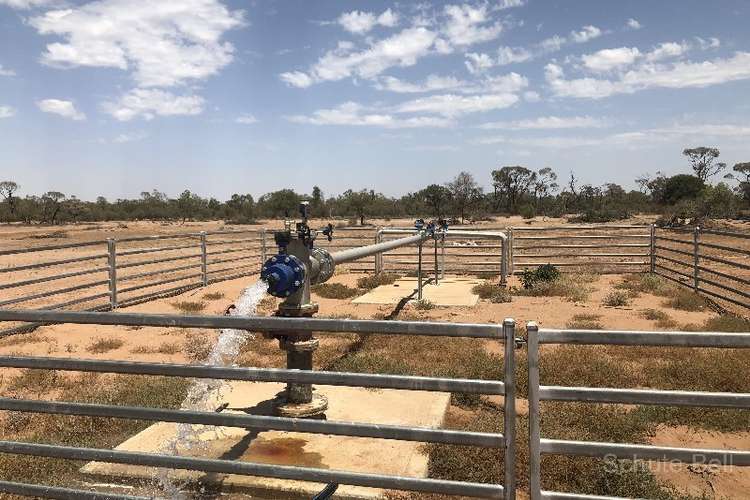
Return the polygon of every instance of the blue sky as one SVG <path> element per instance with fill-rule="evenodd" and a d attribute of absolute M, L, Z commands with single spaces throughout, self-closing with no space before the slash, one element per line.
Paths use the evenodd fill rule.
<path fill-rule="evenodd" d="M 688 169 L 681 149 L 701 145 L 720 147 L 726 164 L 750 160 L 750 29 L 750 3 L 745 0 L 710 2 L 693 0 L 643 1 L 500 0 L 483 2 L 228 1 L 198 0 L 154 2 L 143 0 L 0 0 L 0 178 L 19 181 L 25 194 L 55 190 L 89 199 L 101 194 L 109 198 L 130 197 L 155 188 L 176 196 L 183 188 L 225 200 L 233 192 L 261 193 L 288 187 L 307 193 L 316 183 L 330 196 L 349 188 L 369 188 L 394 196 L 448 180 L 464 169 L 489 189 L 491 169 L 516 163 L 536 169 L 550 165 L 564 179 L 572 170 L 583 183 L 619 182 L 631 188 L 636 176 L 657 170 L 673 173 Z"/>

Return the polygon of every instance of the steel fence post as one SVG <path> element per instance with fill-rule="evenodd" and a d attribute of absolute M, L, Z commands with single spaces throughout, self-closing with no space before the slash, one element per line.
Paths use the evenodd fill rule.
<path fill-rule="evenodd" d="M 501 239 L 501 253 L 500 251 L 501 258 L 500 285 L 504 287 L 507 283 L 508 267 L 508 239 Z"/>
<path fill-rule="evenodd" d="M 423 243 L 421 240 L 418 245 L 418 267 L 417 271 L 418 285 L 418 300 L 422 301 L 422 294 L 423 296 L 422 287 L 422 257 Z"/>
<path fill-rule="evenodd" d="M 108 255 L 108 274 L 110 301 L 110 306 L 112 310 L 117 309 L 117 283 L 116 260 L 116 240 L 112 238 L 107 239 Z"/>
<path fill-rule="evenodd" d="M 528 406 L 529 438 L 529 494 L 531 500 L 541 500 L 541 482 L 540 478 L 541 470 L 540 431 L 539 370 L 538 327 L 536 323 L 530 321 L 527 325 L 528 375 Z"/>
<path fill-rule="evenodd" d="M 375 274 L 377 275 L 382 272 L 382 254 L 375 254 Z M 375 244 L 382 242 L 382 235 L 381 231 L 382 229 L 379 225 L 376 229 Z"/>
<path fill-rule="evenodd" d="M 696 226 L 693 233 L 693 287 L 695 292 L 698 292 L 699 284 L 699 256 L 700 236 L 701 230 L 700 226 Z"/>
<path fill-rule="evenodd" d="M 266 229 L 264 228 L 260 230 L 261 242 L 261 262 L 260 267 L 262 268 L 263 264 L 266 262 L 267 258 L 266 235 Z"/>
<path fill-rule="evenodd" d="M 509 266 L 509 270 L 511 275 L 515 272 L 514 265 L 514 251 L 513 247 L 514 243 L 513 230 L 512 226 L 507 228 L 508 234 L 508 239 L 509 243 L 508 246 Z"/>
<path fill-rule="evenodd" d="M 504 499 L 509 500 L 515 500 L 516 486 L 515 468 L 516 448 L 516 410 L 515 349 L 515 321 L 511 318 L 506 318 L 503 323 L 504 345 L 504 385 L 505 389 L 504 400 L 504 429 L 503 433 L 505 438 L 504 461 L 505 465 L 504 478 Z"/>
<path fill-rule="evenodd" d="M 445 279 L 446 259 L 446 246 L 445 248 L 446 235 L 444 232 L 441 237 L 441 270 L 440 274 L 441 279 Z"/>
<path fill-rule="evenodd" d="M 435 285 L 439 285 L 439 275 L 438 252 L 438 236 L 433 235 L 434 243 L 434 269 Z"/>
<path fill-rule="evenodd" d="M 653 273 L 655 272 L 656 256 L 656 228 L 655 224 L 651 224 L 650 227 L 650 272 Z"/>
<path fill-rule="evenodd" d="M 207 256 L 207 247 L 206 240 L 207 236 L 205 231 L 200 232 L 201 259 L 201 272 L 202 284 L 204 287 L 208 285 L 208 279 Z"/>

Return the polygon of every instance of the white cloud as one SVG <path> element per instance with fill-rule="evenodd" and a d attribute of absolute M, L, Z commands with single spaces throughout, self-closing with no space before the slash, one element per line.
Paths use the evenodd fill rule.
<path fill-rule="evenodd" d="M 241 124 L 254 124 L 258 122 L 257 118 L 254 115 L 250 114 L 243 114 L 235 119 L 235 122 Z"/>
<path fill-rule="evenodd" d="M 137 117 L 150 120 L 157 116 L 197 115 L 203 111 L 205 102 L 202 97 L 194 95 L 176 95 L 166 91 L 155 89 L 143 89 L 137 88 L 123 95 L 115 102 L 105 102 L 102 106 L 104 111 L 120 121 L 128 121 Z"/>
<path fill-rule="evenodd" d="M 451 44 L 458 46 L 468 46 L 476 43 L 487 42 L 496 39 L 500 34 L 503 28 L 502 23 L 498 22 L 488 25 L 486 24 L 491 21 L 486 4 L 477 6 L 472 6 L 468 4 L 460 5 L 447 5 L 444 10 L 447 19 L 442 31 L 446 36 Z"/>
<path fill-rule="evenodd" d="M 46 6 L 52 4 L 52 0 L 0 0 L 0 5 L 5 5 L 11 8 L 24 10 L 33 8 L 38 7 Z"/>
<path fill-rule="evenodd" d="M 9 106 L 4 106 L 0 105 L 0 119 L 13 117 L 16 113 L 15 109 Z"/>
<path fill-rule="evenodd" d="M 540 102 L 541 98 L 540 94 L 534 91 L 527 91 L 523 93 L 524 100 L 531 103 L 536 102 Z"/>
<path fill-rule="evenodd" d="M 77 121 L 85 120 L 87 116 L 83 113 L 78 111 L 72 101 L 53 99 L 46 99 L 44 100 L 37 101 L 37 105 L 40 110 L 46 113 L 50 113 L 59 115 L 63 117 Z"/>
<path fill-rule="evenodd" d="M 464 81 L 451 76 L 441 76 L 432 74 L 427 76 L 423 82 L 419 83 L 408 82 L 391 76 L 382 77 L 375 85 L 375 89 L 401 93 L 421 93 L 445 90 L 450 90 L 470 86 L 469 82 Z"/>
<path fill-rule="evenodd" d="M 549 63 L 545 68 L 545 77 L 550 87 L 557 96 L 567 97 L 591 98 L 596 99 L 622 93 L 631 93 L 650 88 L 699 88 L 733 81 L 750 79 L 750 52 L 738 52 L 730 57 L 698 62 L 680 61 L 669 64 L 644 63 L 618 75 L 612 79 L 583 78 L 565 79 L 562 67 Z"/>
<path fill-rule="evenodd" d="M 407 82 L 391 76 L 382 77 L 375 86 L 378 90 L 385 90 L 400 93 L 422 93 L 449 90 L 465 94 L 488 93 L 497 93 L 502 92 L 507 93 L 518 92 L 528 86 L 528 80 L 517 73 L 513 72 L 506 75 L 487 77 L 471 82 L 448 76 L 429 75 L 423 82 L 417 83 Z"/>
<path fill-rule="evenodd" d="M 147 133 L 140 131 L 136 132 L 128 133 L 122 133 L 117 136 L 111 141 L 118 144 L 122 144 L 132 142 L 140 141 L 148 137 Z"/>
<path fill-rule="evenodd" d="M 297 115 L 285 117 L 290 121 L 296 123 L 318 125 L 370 126 L 389 128 L 412 128 L 445 127 L 449 126 L 453 123 L 447 118 L 418 116 L 406 118 L 399 118 L 387 113 L 370 112 L 356 102 L 346 102 L 335 108 L 317 110 L 311 115 Z"/>
<path fill-rule="evenodd" d="M 303 72 L 299 71 L 294 71 L 292 72 L 285 72 L 280 75 L 280 79 L 289 85 L 294 87 L 301 88 L 306 88 L 313 84 L 313 80 L 310 76 Z"/>
<path fill-rule="evenodd" d="M 335 81 L 350 77 L 373 78 L 392 66 L 413 66 L 419 58 L 430 53 L 437 36 L 433 31 L 423 27 L 411 27 L 384 39 L 371 42 L 368 48 L 360 51 L 353 50 L 352 44 L 340 44 L 336 49 L 329 51 L 316 62 L 307 74 L 299 71 L 282 73 L 281 79 L 292 86 L 305 87 L 319 81 Z"/>
<path fill-rule="evenodd" d="M 505 129 L 512 130 L 516 129 L 533 130 L 560 129 L 591 128 L 601 128 L 609 126 L 609 122 L 606 120 L 589 116 L 557 117 L 559 116 L 545 116 L 534 119 L 530 119 L 506 122 L 493 122 L 482 124 L 477 128 L 486 129 Z"/>
<path fill-rule="evenodd" d="M 522 48 L 502 47 L 498 48 L 497 65 L 504 65 L 523 62 L 527 61 L 533 58 L 532 53 L 526 49 Z"/>
<path fill-rule="evenodd" d="M 469 96 L 452 94 L 436 95 L 405 102 L 396 107 L 397 113 L 420 113 L 437 114 L 448 117 L 454 117 L 467 114 L 507 108 L 519 101 L 517 94 L 507 93 L 473 95 Z"/>
<path fill-rule="evenodd" d="M 602 30 L 592 25 L 588 25 L 583 27 L 581 31 L 572 31 L 570 34 L 570 40 L 576 43 L 584 43 L 595 38 L 597 38 L 602 35 Z"/>
<path fill-rule="evenodd" d="M 2 64 L 0 64 L 0 76 L 14 76 L 16 75 L 15 71 L 8 69 L 4 68 Z"/>
<path fill-rule="evenodd" d="M 58 35 L 65 40 L 48 44 L 41 60 L 48 65 L 66 67 L 87 66 L 116 68 L 129 71 L 139 87 L 165 87 L 202 80 L 215 74 L 232 61 L 234 48 L 230 43 L 220 41 L 224 33 L 243 24 L 243 11 L 229 11 L 219 0 L 186 0 L 178 2 L 154 2 L 147 0 L 97 0 L 72 8 L 50 11 L 30 19 L 30 24 L 44 35 Z"/>
<path fill-rule="evenodd" d="M 661 44 L 645 55 L 648 61 L 660 61 L 660 60 L 678 57 L 686 53 L 690 49 L 687 43 L 666 42 Z"/>
<path fill-rule="evenodd" d="M 626 23 L 626 27 L 632 30 L 638 30 L 642 28 L 642 27 L 641 23 L 637 20 L 633 18 L 629 18 Z"/>
<path fill-rule="evenodd" d="M 467 53 L 465 56 L 465 64 L 470 73 L 477 74 L 482 72 L 494 66 L 495 62 L 490 56 L 484 53 Z"/>
<path fill-rule="evenodd" d="M 714 49 L 719 48 L 721 44 L 719 38 L 712 37 L 708 39 L 704 39 L 700 37 L 695 37 L 695 39 L 699 45 L 702 50 Z"/>
<path fill-rule="evenodd" d="M 347 13 L 342 13 L 339 17 L 337 21 L 346 31 L 356 34 L 363 34 L 368 32 L 378 25 L 389 27 L 397 26 L 398 20 L 398 15 L 389 8 L 378 16 L 371 12 L 367 12 L 355 10 Z"/>
<path fill-rule="evenodd" d="M 597 72 L 604 72 L 609 71 L 633 64 L 640 55 L 640 51 L 636 48 L 621 47 L 613 49 L 604 49 L 592 54 L 582 56 L 583 65 L 590 70 Z"/>

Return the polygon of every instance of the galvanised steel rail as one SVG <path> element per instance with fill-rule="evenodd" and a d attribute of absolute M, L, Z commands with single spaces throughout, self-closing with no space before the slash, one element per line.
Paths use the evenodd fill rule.
<path fill-rule="evenodd" d="M 687 463 L 707 463 L 740 466 L 750 466 L 750 451 L 681 448 L 661 446 L 548 439 L 541 437 L 540 422 L 540 401 L 555 401 L 601 403 L 728 408 L 750 410 L 750 394 L 689 391 L 552 386 L 540 385 L 539 354 L 539 344 L 651 346 L 730 348 L 750 348 L 750 333 L 621 331 L 540 329 L 535 322 L 527 323 L 528 340 L 529 459 L 530 499 L 535 500 L 550 498 L 604 498 L 617 499 L 621 497 L 600 497 L 541 490 L 541 455 L 546 454 L 586 456 L 600 458 L 637 459 L 667 461 L 677 461 Z"/>
<path fill-rule="evenodd" d="M 507 318 L 502 325 L 262 317 L 155 315 L 127 313 L 100 313 L 23 310 L 0 310 L 0 320 L 109 325 L 176 326 L 191 328 L 232 328 L 264 332 L 286 331 L 343 333 L 348 332 L 387 334 L 484 338 L 496 340 L 505 344 L 504 381 L 275 369 L 228 367 L 64 358 L 0 356 L 0 367 L 205 378 L 265 382 L 298 382 L 328 385 L 504 395 L 504 434 L 364 423 L 300 419 L 242 414 L 136 407 L 70 402 L 0 398 L 0 410 L 108 418 L 118 418 L 333 435 L 450 444 L 504 449 L 505 463 L 504 485 L 384 475 L 380 474 L 191 457 L 0 440 L 0 452 L 4 453 L 77 460 L 86 460 L 197 471 L 288 479 L 489 498 L 515 499 L 515 322 Z M 0 483 L 0 490 L 51 498 L 93 498 L 91 492 L 16 483 Z M 100 498 L 135 498 L 112 495 Z"/>
<path fill-rule="evenodd" d="M 75 269 L 62 273 L 30 279 L 21 279 L 0 284 L 0 290 L 13 290 L 8 298 L 0 301 L 0 307 L 36 301 L 58 295 L 71 295 L 71 299 L 61 303 L 40 303 L 45 309 L 56 309 L 94 302 L 88 310 L 112 309 L 174 294 L 211 283 L 254 274 L 261 264 L 256 260 L 259 254 L 262 231 L 252 230 L 189 233 L 114 239 L 1 251 L 0 256 L 37 253 L 82 248 L 95 250 L 97 246 L 107 247 L 105 253 L 65 259 L 50 260 L 1 268 L 0 273 L 11 273 L 67 265 L 87 264 L 100 259 L 108 259 L 105 267 L 98 265 L 84 269 Z M 0 336 L 32 329 L 39 325 L 28 324 L 0 331 Z M 193 265 L 177 265 L 165 268 L 156 265 L 184 260 L 201 259 Z M 86 282 L 72 281 L 80 276 L 100 274 L 107 279 Z M 131 261 L 130 257 L 160 253 L 167 256 L 147 260 Z M 238 263 L 243 260 L 249 262 L 248 266 L 241 265 L 230 268 L 209 267 L 221 263 Z M 25 288 L 52 282 L 61 282 L 58 288 L 38 289 Z M 108 292 L 79 296 L 77 292 L 88 290 L 96 292 L 98 287 L 106 287 Z M 149 288 L 159 290 L 133 297 L 132 292 Z M 231 258 L 208 258 L 224 254 L 238 254 Z M 150 245 L 146 248 L 132 247 L 143 242 Z M 130 274 L 119 273 L 125 269 L 133 269 Z M 183 283 L 178 286 L 164 288 L 172 283 Z M 153 246 L 159 242 L 166 242 L 166 246 Z M 169 279 L 158 279 L 160 275 L 169 275 Z M 109 298 L 106 303 L 97 301 L 103 298 Z M 216 235 L 217 241 L 211 241 L 211 235 Z M 122 288 L 121 284 L 127 282 L 129 286 Z M 240 257 L 240 251 L 249 254 Z M 188 252 L 194 248 L 198 253 Z M 236 248 L 226 247 L 235 244 Z"/>
<path fill-rule="evenodd" d="M 719 305 L 723 302 L 735 305 L 750 310 L 750 263 L 739 262 L 743 260 L 747 261 L 750 254 L 750 246 L 747 242 L 750 235 L 736 232 L 709 230 L 697 226 L 692 228 L 671 228 L 659 229 L 653 232 L 651 272 L 686 286 L 690 286 L 694 292 L 707 295 L 713 299 L 719 299 Z M 736 245 L 722 244 L 705 240 L 704 235 L 717 236 L 735 241 Z M 691 240 L 672 237 L 672 233 L 693 235 Z M 710 273 L 712 277 L 705 277 L 704 273 Z M 680 255 L 687 259 L 680 260 Z M 672 264 L 679 266 L 677 270 Z"/>
<path fill-rule="evenodd" d="M 547 263 L 563 268 L 590 268 L 594 270 L 618 270 L 618 272 L 637 272 L 647 270 L 653 255 L 653 226 L 645 225 L 570 225 L 566 226 L 513 227 L 508 229 L 511 242 L 511 266 L 513 274 L 521 274 L 525 269 L 534 268 Z M 615 249 L 629 249 L 638 248 L 649 249 L 643 253 L 623 251 L 618 253 Z"/>

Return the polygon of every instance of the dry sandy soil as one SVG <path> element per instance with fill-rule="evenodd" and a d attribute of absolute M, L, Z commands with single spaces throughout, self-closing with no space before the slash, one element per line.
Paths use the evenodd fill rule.
<path fill-rule="evenodd" d="M 194 362 L 215 339 L 216 332 L 208 330 L 121 327 L 86 325 L 52 325 L 38 328 L 34 333 L 0 339 L 0 355 L 52 356 L 181 363 Z M 533 320 L 545 327 L 564 327 L 578 314 L 597 314 L 604 329 L 657 330 L 655 322 L 643 318 L 638 311 L 649 308 L 665 311 L 680 326 L 689 324 L 698 325 L 718 314 L 710 309 L 698 312 L 679 311 L 664 306 L 665 298 L 643 293 L 626 307 L 607 307 L 601 302 L 624 278 L 619 275 L 603 275 L 592 285 L 594 289 L 587 301 L 575 303 L 560 297 L 515 297 L 511 303 L 494 304 L 483 300 L 475 307 L 440 307 L 423 311 L 407 306 L 407 318 L 433 321 L 499 323 L 506 317 L 513 317 L 519 326 Z M 6 249 L 97 240 L 113 236 L 117 238 L 203 230 L 234 229 L 217 222 L 206 223 L 168 224 L 130 222 L 125 225 L 114 223 L 45 228 L 13 226 L 0 226 L 0 250 Z M 750 470 L 740 468 L 726 469 L 678 467 L 655 469 L 657 476 L 695 493 L 705 492 L 712 497 L 740 498 L 750 490 Z M 180 313 L 174 304 L 182 301 L 205 302 L 205 307 L 200 314 L 222 314 L 244 288 L 255 281 L 256 276 L 248 276 L 188 291 L 177 296 L 152 301 L 123 309 L 128 312 Z M 750 431 L 739 433 L 698 432 L 679 427 L 662 427 L 652 439 L 654 444 L 706 447 L 725 446 L 746 450 L 750 448 Z M 393 312 L 394 306 L 352 304 L 349 300 L 329 299 L 315 296 L 320 308 L 319 317 L 373 318 L 385 316 Z M 246 366 L 281 367 L 285 358 L 274 342 L 258 337 L 243 347 L 239 363 Z M 355 336 L 324 336 L 316 358 L 316 366 L 320 367 L 345 354 L 356 340 Z M 361 274 L 337 273 L 330 282 L 354 286 Z M 5 368 L 0 374 L 0 390 L 7 394 L 7 383 L 18 372 Z M 273 314 L 276 300 L 268 299 L 261 304 L 259 314 Z M 497 220 L 487 227 L 525 224 L 520 218 Z M 54 258 L 68 259 L 75 250 L 55 251 Z M 5 267 L 26 262 L 19 256 L 0 265 Z M 539 225 L 560 224 L 562 220 L 536 220 Z M 29 279 L 38 275 L 30 271 L 25 278 L 19 273 L 13 275 L 14 279 Z M 97 342 L 111 347 L 100 352 L 92 347 Z M 498 347 L 493 343 L 487 343 L 485 348 L 497 354 Z M 388 221 L 394 225 L 407 225 L 412 221 Z M 222 298 L 210 300 L 204 297 L 213 293 Z M 515 277 L 508 285 L 519 286 Z M 41 233 L 53 236 L 37 238 Z"/>

